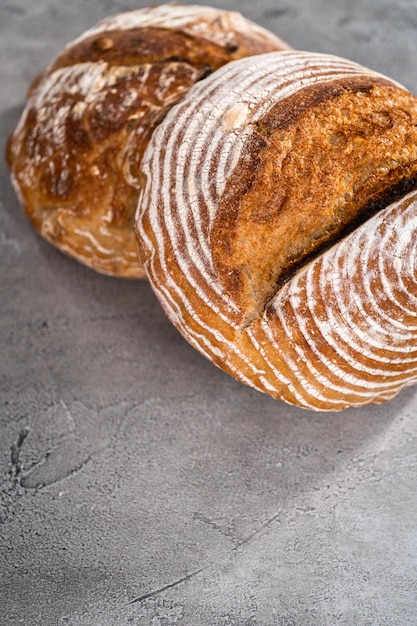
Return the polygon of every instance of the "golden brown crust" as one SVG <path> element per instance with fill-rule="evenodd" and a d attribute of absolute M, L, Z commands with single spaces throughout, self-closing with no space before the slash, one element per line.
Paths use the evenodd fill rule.
<path fill-rule="evenodd" d="M 322 85 L 311 86 L 275 105 L 256 125 L 245 147 L 244 155 L 228 180 L 210 238 L 215 265 L 227 293 L 240 302 L 245 319 L 258 315 L 283 282 L 303 264 L 345 235 L 379 209 L 386 206 L 417 185 L 417 99 L 411 94 L 382 79 L 370 77 L 353 77 Z"/>
<path fill-rule="evenodd" d="M 206 12 L 200 7 L 197 21 L 211 23 L 206 36 L 192 33 L 182 25 L 169 27 L 148 26 L 131 28 L 115 28 L 88 34 L 65 48 L 52 64 L 34 80 L 29 92 L 27 105 L 18 126 L 10 138 L 7 147 L 7 159 L 21 203 L 36 229 L 51 243 L 78 260 L 101 272 L 124 277 L 141 278 L 145 276 L 138 254 L 136 240 L 132 231 L 133 217 L 141 184 L 139 165 L 148 141 L 155 127 L 174 103 L 178 102 L 194 83 L 231 60 L 244 56 L 279 49 L 280 45 L 273 35 L 259 34 L 258 28 L 245 21 L 246 30 L 230 29 L 223 45 L 210 35 L 225 31 L 226 22 L 212 23 L 219 16 L 230 15 L 225 12 Z M 154 11 L 156 15 L 181 16 L 181 7 L 173 6 L 144 10 L 147 16 Z"/>
<path fill-rule="evenodd" d="M 417 175 L 417 98 L 392 82 L 346 60 L 317 53 L 290 51 L 237 61 L 226 66 L 198 85 L 176 106 L 155 131 L 141 164 L 147 181 L 137 215 L 136 231 L 144 251 L 143 260 L 154 290 L 170 320 L 195 348 L 233 377 L 276 398 L 314 410 L 336 410 L 386 401 L 406 386 L 417 383 Z M 295 263 L 304 265 L 288 278 Z"/>

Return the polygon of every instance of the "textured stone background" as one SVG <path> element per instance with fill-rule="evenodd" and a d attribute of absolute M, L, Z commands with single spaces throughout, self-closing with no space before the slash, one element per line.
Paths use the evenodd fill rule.
<path fill-rule="evenodd" d="M 0 517 L 0 625 L 143 626 L 366 626 L 417 625 L 417 392 L 411 388 L 387 405 L 337 414 L 315 414 L 291 408 L 236 383 L 192 350 L 166 321 L 148 285 L 100 276 L 67 258 L 39 239 L 22 215 L 2 159 L 0 167 L 0 316 L 0 480 L 2 485 Z M 417 0 L 262 0 L 255 2 L 231 0 L 212 4 L 239 11 L 277 33 L 294 47 L 336 53 L 387 73 L 417 93 Z M 1 57 L 0 124 L 1 150 L 21 111 L 28 82 L 71 39 L 109 13 L 146 5 L 142 2 L 107 0 L 12 0 L 0 0 Z"/>

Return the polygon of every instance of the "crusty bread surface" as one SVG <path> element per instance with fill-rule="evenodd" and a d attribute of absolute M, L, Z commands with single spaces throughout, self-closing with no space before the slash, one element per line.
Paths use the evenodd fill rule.
<path fill-rule="evenodd" d="M 183 6 L 172 4 L 126 12 L 104 20 L 67 46 L 50 65 L 33 82 L 23 114 L 8 143 L 7 158 L 16 190 L 26 213 L 40 234 L 64 252 L 98 271 L 117 276 L 140 278 L 145 275 L 138 256 L 137 245 L 132 228 L 138 195 L 142 183 L 139 166 L 143 152 L 154 129 L 172 105 L 179 101 L 191 86 L 226 63 L 242 57 L 285 48 L 285 44 L 272 34 L 235 13 L 202 6 Z"/>
<path fill-rule="evenodd" d="M 150 141 L 141 166 L 146 183 L 139 202 L 136 229 L 150 281 L 167 314 L 189 342 L 220 367 L 238 379 L 274 397 L 313 410 L 335 410 L 385 401 L 417 380 L 417 289 L 416 284 L 417 190 L 417 98 L 396 83 L 354 63 L 328 55 L 289 51 L 234 62 L 191 89 L 185 99 L 171 110 Z"/>

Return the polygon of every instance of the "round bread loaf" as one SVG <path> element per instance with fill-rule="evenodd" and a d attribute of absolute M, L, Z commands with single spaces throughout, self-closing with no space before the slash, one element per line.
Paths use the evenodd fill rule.
<path fill-rule="evenodd" d="M 141 157 L 153 130 L 173 104 L 179 101 L 193 84 L 226 63 L 242 57 L 288 47 L 272 34 L 236 13 L 202 6 L 182 6 L 170 4 L 123 13 L 104 20 L 70 44 L 34 82 L 29 92 L 26 106 L 16 129 L 9 140 L 7 154 L 13 182 L 26 213 L 42 236 L 64 252 L 100 272 L 125 277 L 143 277 L 144 273 L 138 257 L 137 246 L 132 227 L 141 181 L 139 170 Z"/>
<path fill-rule="evenodd" d="M 393 397 L 403 387 L 417 381 L 417 256 L 417 122 L 417 98 L 393 81 L 349 61 L 328 55 L 286 51 L 233 62 L 192 88 L 183 101 L 173 108 L 153 135 L 141 163 L 146 182 L 139 201 L 136 229 L 145 269 L 168 317 L 193 346 L 235 378 L 279 399 L 313 410 L 335 410 L 381 402 Z"/>

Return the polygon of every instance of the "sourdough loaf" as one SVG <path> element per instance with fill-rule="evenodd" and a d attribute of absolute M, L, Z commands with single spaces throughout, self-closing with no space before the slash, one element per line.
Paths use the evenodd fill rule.
<path fill-rule="evenodd" d="M 42 236 L 64 252 L 100 272 L 127 277 L 144 277 L 144 272 L 137 255 L 137 246 L 132 227 L 141 181 L 139 166 L 141 157 L 153 130 L 173 104 L 179 101 L 191 86 L 227 62 L 246 56 L 286 48 L 285 44 L 272 34 L 235 13 L 202 6 L 183 6 L 170 4 L 123 13 L 104 20 L 70 44 L 35 80 L 29 92 L 26 106 L 17 127 L 8 142 L 7 157 L 15 187 L 26 213 Z"/>
<path fill-rule="evenodd" d="M 141 166 L 146 182 L 140 197 L 136 225 L 144 265 L 154 289 L 170 319 L 192 345 L 233 377 L 275 397 L 312 410 L 335 410 L 385 401 L 417 378 L 417 98 L 395 82 L 347 60 L 328 55 L 288 51 L 235 61 L 193 87 L 158 127 L 147 148 Z"/>

